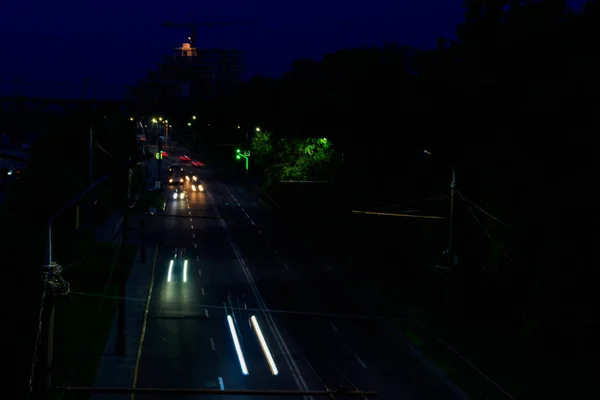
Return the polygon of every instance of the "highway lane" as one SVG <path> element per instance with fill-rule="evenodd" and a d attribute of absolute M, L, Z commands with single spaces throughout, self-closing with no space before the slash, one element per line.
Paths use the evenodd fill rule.
<path fill-rule="evenodd" d="M 450 384 L 430 365 L 418 357 L 390 325 L 390 320 L 376 318 L 378 312 L 366 303 L 360 303 L 360 293 L 344 293 L 330 274 L 323 274 L 316 278 L 314 274 L 304 273 L 308 264 L 316 262 L 299 242 L 302 238 L 295 237 L 292 244 L 276 214 L 253 193 L 234 183 L 226 183 L 213 177 L 215 187 L 213 191 L 231 219 L 237 220 L 240 225 L 246 224 L 246 229 L 241 228 L 236 231 L 244 236 L 239 239 L 256 275 L 262 270 L 266 278 L 258 285 L 270 307 L 293 311 L 293 313 L 278 313 L 277 317 L 288 334 L 297 344 L 312 366 L 328 385 L 358 386 L 361 390 L 378 390 L 382 398 L 396 398 L 400 395 L 407 399 L 457 399 L 465 396 Z M 289 286 L 275 284 L 277 268 L 296 271 L 299 279 Z M 270 257 L 274 266 L 266 268 L 265 259 Z M 374 316 L 375 318 L 358 318 L 357 314 Z"/>
<path fill-rule="evenodd" d="M 214 227 L 225 222 L 230 235 L 265 302 L 272 310 L 271 314 L 287 344 L 290 353 L 298 368 L 298 372 L 311 389 L 323 389 L 323 383 L 328 386 L 341 385 L 351 388 L 355 385 L 362 390 L 378 390 L 383 398 L 430 399 L 450 399 L 461 398 L 461 394 L 448 387 L 429 365 L 420 360 L 394 331 L 390 330 L 388 321 L 353 317 L 358 314 L 377 315 L 377 311 L 361 300 L 362 293 L 347 293 L 340 289 L 331 274 L 315 275 L 313 265 L 318 262 L 302 242 L 302 237 L 294 236 L 276 212 L 243 186 L 226 180 L 206 169 L 199 169 L 208 192 L 202 196 L 202 203 L 187 210 L 193 216 L 220 215 L 225 219 L 217 225 L 215 218 L 201 226 Z M 253 299 L 254 295 L 243 283 L 243 273 L 238 274 L 236 280 L 242 282 L 233 292 L 241 294 L 243 300 Z M 218 240 L 224 247 L 217 252 L 216 258 L 233 256 L 227 252 L 227 240 Z M 275 346 L 271 346 L 279 367 L 285 355 Z M 174 246 L 180 242 L 179 234 L 170 234 L 162 240 L 171 241 Z M 261 308 L 259 304 L 246 303 L 249 308 Z M 211 236 L 220 237 L 216 228 Z M 221 294 L 215 301 L 221 301 L 225 294 Z M 211 210 L 211 199 L 216 207 Z M 270 388 L 286 388 L 285 384 L 280 386 Z M 288 372 L 297 373 L 291 367 Z M 262 385 L 270 386 L 265 380 Z M 274 336 L 268 341 L 274 343 Z M 171 151 L 176 158 L 179 154 Z"/>
<path fill-rule="evenodd" d="M 296 390 L 303 385 L 305 371 L 298 371 L 293 364 L 289 367 L 285 348 L 268 323 L 268 318 L 260 311 L 262 306 L 257 299 L 249 280 L 240 264 L 244 264 L 243 256 L 235 251 L 228 237 L 236 229 L 235 225 L 228 227 L 211 201 L 209 184 L 204 192 L 192 192 L 187 189 L 185 198 L 176 200 L 168 196 L 166 216 L 152 217 L 147 224 L 148 246 L 159 244 L 160 250 L 156 265 L 155 276 L 137 373 L 136 387 L 239 389 L 279 389 Z M 276 376 L 269 365 L 254 326 L 249 319 L 254 315 L 278 369 Z M 227 315 L 231 317 L 248 372 L 245 376 L 235 346 Z M 137 397 L 156 397 L 160 396 L 138 395 Z M 184 259 L 187 263 L 177 260 Z"/>

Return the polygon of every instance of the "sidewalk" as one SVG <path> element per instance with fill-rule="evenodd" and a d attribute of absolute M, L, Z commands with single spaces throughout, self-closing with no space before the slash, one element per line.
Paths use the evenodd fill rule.
<path fill-rule="evenodd" d="M 156 247 L 146 249 L 146 262 L 141 261 L 141 247 L 139 241 L 139 219 L 136 212 L 128 224 L 129 233 L 128 244 L 138 245 L 137 254 L 128 279 L 125 290 L 125 325 L 124 329 L 125 343 L 125 354 L 116 354 L 116 347 L 118 330 L 117 315 L 116 314 L 96 375 L 95 386 L 112 387 L 132 387 L 139 346 L 139 341 L 141 336 L 146 300 L 150 286 L 152 271 L 157 251 Z M 144 190 L 154 186 L 156 167 L 154 160 L 150 160 L 147 165 L 147 186 Z M 126 397 L 112 394 L 91 394 L 90 399 L 102 399 L 113 400 Z M 116 212 L 111 223 L 107 221 L 108 232 L 119 220 L 119 216 Z M 122 236 L 118 234 L 123 229 L 117 228 L 117 238 Z M 122 211 L 120 217 L 122 222 Z"/>
<path fill-rule="evenodd" d="M 125 355 L 116 354 L 117 332 L 118 328 L 116 315 L 113 323 L 113 327 L 107 341 L 105 349 L 96 375 L 95 386 L 104 387 L 132 387 L 139 346 L 139 340 L 141 336 L 146 299 L 150 284 L 151 270 L 154 263 L 156 249 L 148 249 L 146 256 L 146 262 L 140 262 L 140 248 L 126 286 L 125 319 Z M 115 394 L 93 394 L 90 399 L 100 399 L 115 400 Z"/>

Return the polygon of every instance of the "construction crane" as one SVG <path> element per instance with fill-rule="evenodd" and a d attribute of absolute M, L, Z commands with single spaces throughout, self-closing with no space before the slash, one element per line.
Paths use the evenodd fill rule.
<path fill-rule="evenodd" d="M 165 22 L 164 25 L 165 27 L 174 28 L 190 28 L 190 34 L 188 38 L 192 47 L 197 47 L 197 28 L 201 26 L 205 27 L 224 26 L 240 26 L 251 25 L 254 23 L 244 22 L 201 22 L 197 23 L 191 22 Z"/>

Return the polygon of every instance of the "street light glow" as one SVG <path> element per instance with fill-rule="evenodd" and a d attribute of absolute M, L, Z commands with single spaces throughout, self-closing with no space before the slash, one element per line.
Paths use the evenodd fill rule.
<path fill-rule="evenodd" d="M 192 125 L 189 121 L 187 124 L 187 126 L 191 126 Z"/>
<path fill-rule="evenodd" d="M 196 116 L 192 116 L 192 119 L 196 120 Z"/>
<path fill-rule="evenodd" d="M 130 121 L 134 121 L 134 118 L 132 117 L 130 117 Z"/>
<path fill-rule="evenodd" d="M 157 121 L 154 117 L 152 120 L 152 123 L 157 123 Z"/>
<path fill-rule="evenodd" d="M 260 132 L 261 128 L 260 130 L 260 127 L 256 127 L 256 132 Z"/>

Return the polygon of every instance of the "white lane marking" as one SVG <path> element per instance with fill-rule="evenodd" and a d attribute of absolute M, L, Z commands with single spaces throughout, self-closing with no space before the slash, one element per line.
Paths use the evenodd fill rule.
<path fill-rule="evenodd" d="M 190 218 L 190 222 L 193 222 L 193 220 L 194 219 Z"/>
<path fill-rule="evenodd" d="M 335 332 L 338 333 L 339 333 L 339 331 L 337 327 L 332 323 L 334 322 L 330 322 L 330 325 Z"/>
<path fill-rule="evenodd" d="M 215 341 L 214 343 L 214 338 L 212 337 L 210 337 L 210 345 L 212 350 L 214 351 L 216 350 Z"/>
<path fill-rule="evenodd" d="M 201 287 L 201 295 L 204 296 L 205 295 L 205 291 L 203 287 Z"/>
<path fill-rule="evenodd" d="M 355 354 L 355 357 L 359 363 L 363 368 L 367 369 L 367 366 L 364 362 L 359 356 Z"/>
<path fill-rule="evenodd" d="M 289 269 L 288 265 L 285 263 L 283 264 L 286 269 Z"/>
<path fill-rule="evenodd" d="M 278 254 L 276 250 L 273 250 L 273 253 L 276 257 Z"/>
<path fill-rule="evenodd" d="M 250 217 L 246 212 L 245 215 L 249 220 L 250 218 Z"/>
<path fill-rule="evenodd" d="M 202 274 L 201 269 L 199 269 L 198 272 L 198 273 L 201 278 Z"/>
<path fill-rule="evenodd" d="M 265 240 L 266 244 L 269 244 L 269 241 L 267 240 Z"/>
<path fill-rule="evenodd" d="M 194 244 L 194 248 L 197 248 L 197 244 Z"/>
<path fill-rule="evenodd" d="M 266 310 L 268 309 L 244 260 L 231 236 L 227 225 L 224 220 L 219 219 L 219 223 L 225 232 L 234 253 L 255 297 L 271 331 L 280 350 L 286 362 L 288 369 L 292 371 L 292 376 L 298 388 L 302 391 L 308 391 L 308 387 L 295 361 L 272 316 Z M 227 318 L 235 341 L 237 337 L 233 325 L 233 319 L 228 314 Z M 214 211 L 218 210 L 216 204 L 209 193 L 207 193 L 208 200 Z M 247 376 L 247 368 L 245 371 L 245 362 L 241 357 L 240 362 L 242 365 L 242 372 Z M 310 400 L 313 396 L 307 396 Z"/>
<path fill-rule="evenodd" d="M 242 206 L 241 209 L 247 216 L 247 214 L 244 208 Z"/>
<path fill-rule="evenodd" d="M 249 221 L 253 224 L 251 225 L 255 225 L 254 221 L 251 219 L 250 218 L 251 217 L 247 217 L 251 220 Z"/>
<path fill-rule="evenodd" d="M 220 390 L 224 391 L 225 390 L 224 387 L 223 378 L 219 376 L 218 378 Z"/>
<path fill-rule="evenodd" d="M 194 229 L 194 227 L 195 226 L 191 225 L 191 229 Z"/>
<path fill-rule="evenodd" d="M 204 312 L 206 317 L 209 317 L 209 313 L 208 309 L 205 309 Z"/>
<path fill-rule="evenodd" d="M 196 237 L 195 234 L 192 234 L 192 237 L 195 238 Z"/>
<path fill-rule="evenodd" d="M 263 234 L 262 233 L 259 229 L 258 232 L 259 234 Z"/>
<path fill-rule="evenodd" d="M 188 211 L 188 214 L 191 215 L 191 211 Z"/>

